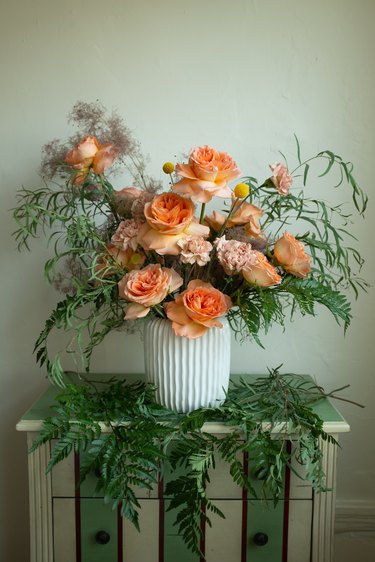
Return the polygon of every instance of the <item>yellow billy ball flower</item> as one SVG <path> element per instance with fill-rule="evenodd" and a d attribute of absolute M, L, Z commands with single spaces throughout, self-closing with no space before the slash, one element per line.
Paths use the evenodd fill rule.
<path fill-rule="evenodd" d="M 171 174 L 174 172 L 175 168 L 173 163 L 171 162 L 165 162 L 162 168 L 165 174 Z"/>
<path fill-rule="evenodd" d="M 244 183 L 240 183 L 236 185 L 234 189 L 234 193 L 237 198 L 244 198 L 248 196 L 249 194 L 249 186 L 246 184 Z"/>

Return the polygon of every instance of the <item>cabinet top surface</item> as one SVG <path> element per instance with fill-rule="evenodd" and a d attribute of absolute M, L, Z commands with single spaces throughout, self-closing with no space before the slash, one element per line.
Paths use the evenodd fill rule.
<path fill-rule="evenodd" d="M 55 397 L 63 390 L 58 387 L 50 386 L 35 402 L 26 412 L 19 421 L 16 427 L 17 431 L 38 431 L 42 428 L 43 420 L 48 417 L 54 414 L 53 406 L 55 402 Z M 329 400 L 324 398 L 312 406 L 315 413 L 319 415 L 324 422 L 323 429 L 328 433 L 340 433 L 350 431 L 350 426 L 333 404 Z M 229 427 L 219 423 L 214 422 L 205 425 L 203 429 L 215 433 L 224 433 L 231 430 Z M 119 378 L 122 377 L 131 382 L 143 379 L 144 375 L 124 374 L 115 376 Z M 232 381 L 243 377 L 249 382 L 258 378 L 261 375 L 231 375 Z M 101 379 L 114 375 L 96 375 L 90 374 L 90 378 L 97 377 Z"/>

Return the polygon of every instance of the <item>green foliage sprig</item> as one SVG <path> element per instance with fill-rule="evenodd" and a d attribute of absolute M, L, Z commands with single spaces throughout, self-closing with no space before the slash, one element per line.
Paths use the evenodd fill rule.
<path fill-rule="evenodd" d="M 151 491 L 168 472 L 165 494 L 171 497 L 169 508 L 176 513 L 175 525 L 189 548 L 199 554 L 202 516 L 210 524 L 210 514 L 225 516 L 207 495 L 206 488 L 218 459 L 227 462 L 230 475 L 236 484 L 246 489 L 250 497 L 267 498 L 272 497 L 275 503 L 282 497 L 284 472 L 286 466 L 300 476 L 298 466 L 304 469 L 304 475 L 318 492 L 325 489 L 325 476 L 323 472 L 320 439 L 335 443 L 334 439 L 323 430 L 323 422 L 311 406 L 327 394 L 307 376 L 283 374 L 277 368 L 269 371 L 268 376 L 258 378 L 250 384 L 244 377 L 232 384 L 224 404 L 218 408 L 199 409 L 188 414 L 179 414 L 154 403 L 154 387 L 142 382 L 130 384 L 123 380 L 95 381 L 83 377 L 79 385 L 66 381 L 66 388 L 57 398 L 53 415 L 45 420 L 41 431 L 33 444 L 31 452 L 44 443 L 55 441 L 47 471 L 74 452 L 82 453 L 81 482 L 93 470 L 100 471 L 95 492 L 103 493 L 107 502 L 112 502 L 114 509 L 121 504 L 121 514 L 139 527 L 138 516 L 139 504 L 134 491 L 135 486 Z M 242 460 L 244 454 L 249 455 L 254 468 L 263 470 L 264 479 L 260 481 L 260 489 L 255 489 L 252 479 L 244 470 Z M 218 422 L 231 428 L 227 434 L 221 435 L 210 433 L 210 422 Z M 328 395 L 335 397 L 335 390 Z"/>

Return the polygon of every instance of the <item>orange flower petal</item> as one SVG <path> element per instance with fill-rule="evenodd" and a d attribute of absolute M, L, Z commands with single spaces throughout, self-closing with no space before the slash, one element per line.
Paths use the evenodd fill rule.
<path fill-rule="evenodd" d="M 187 324 L 192 321 L 185 312 L 185 308 L 182 303 L 174 301 L 172 302 L 168 302 L 164 304 L 164 309 L 167 315 L 168 319 L 174 322 L 181 324 Z"/>
<path fill-rule="evenodd" d="M 189 164 L 176 164 L 176 173 L 180 176 L 192 179 L 196 179 L 196 176 L 194 172 Z"/>
<path fill-rule="evenodd" d="M 183 283 L 183 279 L 172 267 L 171 272 L 171 278 L 169 288 L 169 292 L 173 293 L 174 292 L 180 287 L 181 287 Z"/>
<path fill-rule="evenodd" d="M 145 317 L 149 312 L 151 308 L 136 303 L 132 303 L 127 307 L 125 316 L 125 320 L 135 320 L 139 318 Z"/>
<path fill-rule="evenodd" d="M 189 226 L 185 229 L 184 234 L 197 237 L 208 237 L 210 233 L 210 230 L 208 226 L 201 224 L 194 220 L 194 221 L 191 222 Z"/>
<path fill-rule="evenodd" d="M 195 339 L 200 337 L 204 335 L 208 328 L 202 325 L 192 321 L 190 323 L 183 325 L 173 322 L 172 323 L 172 327 L 176 335 L 181 336 L 187 337 L 189 339 Z"/>
<path fill-rule="evenodd" d="M 160 255 L 178 255 L 181 250 L 177 244 L 180 239 L 185 237 L 188 235 L 184 233 L 170 235 L 161 233 L 145 224 L 140 230 L 139 239 L 140 243 L 145 250 L 154 250 Z"/>
<path fill-rule="evenodd" d="M 107 144 L 102 145 L 96 154 L 93 161 L 93 169 L 94 173 L 99 174 L 103 174 L 105 169 L 109 167 L 117 156 L 118 152 L 113 145 Z"/>

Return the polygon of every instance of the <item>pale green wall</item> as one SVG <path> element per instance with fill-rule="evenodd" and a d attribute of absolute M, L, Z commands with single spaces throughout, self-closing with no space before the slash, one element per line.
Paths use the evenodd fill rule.
<path fill-rule="evenodd" d="M 1 137 L 0 164 L 1 189 L 2 309 L 1 353 L 3 364 L 0 382 L 1 417 L 0 488 L 0 552 L 4 562 L 27 561 L 27 482 L 25 437 L 13 431 L 18 417 L 45 386 L 44 374 L 36 367 L 31 353 L 34 340 L 57 296 L 43 281 L 41 266 L 47 255 L 36 242 L 32 254 L 18 255 L 10 235 L 14 227 L 7 209 L 15 205 L 15 192 L 20 185 L 38 185 L 37 169 L 42 143 L 67 133 L 65 116 L 77 99 L 90 101 L 99 98 L 105 105 L 119 109 L 151 158 L 150 171 L 159 176 L 159 164 L 194 145 L 208 143 L 231 152 L 245 172 L 263 178 L 269 163 L 275 161 L 277 149 L 293 153 L 293 132 L 297 133 L 307 154 L 329 147 L 356 163 L 358 179 L 370 194 L 367 223 L 357 219 L 352 231 L 361 238 L 361 250 L 368 260 L 365 273 L 371 283 L 374 279 L 374 185 L 373 180 L 375 115 L 373 109 L 375 78 L 373 62 L 375 4 L 374 0 L 230 0 L 163 0 L 59 0 L 2 0 L 0 24 L 1 95 L 0 115 Z M 276 328 L 268 337 L 266 352 L 253 345 L 234 346 L 233 371 L 260 371 L 283 362 L 289 371 L 314 373 L 327 389 L 351 383 L 350 396 L 367 405 L 364 411 L 343 404 L 342 408 L 352 426 L 352 433 L 342 441 L 344 447 L 340 455 L 339 502 L 360 502 L 375 510 L 374 451 L 369 427 L 374 424 L 375 385 L 373 364 L 374 332 L 374 290 L 354 305 L 354 320 L 346 338 L 328 315 L 296 321 L 284 334 Z M 96 356 L 97 368 L 142 369 L 142 347 L 138 340 L 115 334 Z"/>

